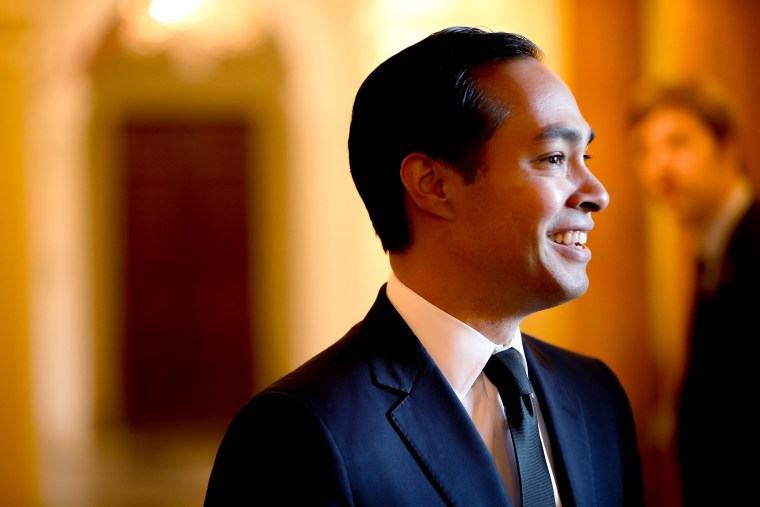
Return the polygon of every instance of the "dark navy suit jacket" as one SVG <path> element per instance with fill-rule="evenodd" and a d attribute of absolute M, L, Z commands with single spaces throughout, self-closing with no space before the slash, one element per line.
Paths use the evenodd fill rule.
<path fill-rule="evenodd" d="M 464 408 L 432 359 L 388 300 L 383 287 L 367 316 L 334 345 L 252 398 L 233 419 L 220 445 L 209 481 L 204 506 L 235 505 L 262 505 L 453 506 L 511 506 L 510 501 L 493 459 Z M 614 374 L 599 360 L 579 355 L 524 335 L 526 358 L 551 440 L 559 489 L 564 506 L 602 507 L 643 505 L 643 485 L 636 435 L 628 399 Z"/>
<path fill-rule="evenodd" d="M 746 465 L 747 459 L 755 460 L 760 453 L 760 436 L 758 432 L 758 419 L 748 412 L 758 397 L 758 363 L 760 355 L 760 203 L 755 199 L 731 233 L 722 261 L 719 280 L 714 292 L 696 296 L 687 369 L 680 401 L 678 444 L 683 476 L 685 505 L 745 505 L 757 503 L 757 465 Z"/>

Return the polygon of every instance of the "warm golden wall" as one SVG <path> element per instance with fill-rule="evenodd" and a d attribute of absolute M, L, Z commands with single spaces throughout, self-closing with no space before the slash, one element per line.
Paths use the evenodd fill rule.
<path fill-rule="evenodd" d="M 2 183 L 0 187 L 0 202 L 2 206 L 0 233 L 0 405 L 3 414 L 0 419 L 0 503 L 10 507 L 35 505 L 38 500 L 37 490 L 35 446 L 32 427 L 30 374 L 29 282 L 27 194 L 24 146 L 26 92 L 25 88 L 27 75 L 26 60 L 28 37 L 27 22 L 20 4 L 3 1 L 0 5 L 0 139 L 0 165 L 2 169 Z"/>

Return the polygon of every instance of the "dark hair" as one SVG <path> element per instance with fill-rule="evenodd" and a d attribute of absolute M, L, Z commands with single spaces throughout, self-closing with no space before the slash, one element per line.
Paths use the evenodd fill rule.
<path fill-rule="evenodd" d="M 467 183 L 475 181 L 479 174 L 479 160 L 481 149 L 508 114 L 507 106 L 499 103 L 478 87 L 472 71 L 480 65 L 520 57 L 543 59 L 543 53 L 533 42 L 518 34 L 488 31 L 466 27 L 452 27 L 437 32 L 392 56 L 381 64 L 368 76 L 359 89 L 354 103 L 348 143 L 351 175 L 385 251 L 401 251 L 409 244 L 409 229 L 404 208 L 404 189 L 399 173 L 402 160 L 411 152 L 420 152 L 449 164 L 462 175 Z"/>
<path fill-rule="evenodd" d="M 690 80 L 676 83 L 648 83 L 642 84 L 634 91 L 628 112 L 628 124 L 630 128 L 641 121 L 652 112 L 664 108 L 676 108 L 685 110 L 691 113 L 705 125 L 717 141 L 722 144 L 728 140 L 736 137 L 738 133 L 738 122 L 727 95 L 716 83 L 706 80 Z"/>

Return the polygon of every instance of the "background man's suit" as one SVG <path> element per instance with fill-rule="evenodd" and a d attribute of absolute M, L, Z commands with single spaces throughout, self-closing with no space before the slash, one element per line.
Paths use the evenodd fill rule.
<path fill-rule="evenodd" d="M 251 499 L 274 498 L 282 505 L 426 506 L 430 505 L 505 506 L 511 505 L 493 459 L 463 406 L 423 347 L 390 303 L 383 287 L 368 315 L 333 346 L 253 398 L 234 418 L 220 447 L 209 482 L 205 506 L 251 504 Z M 643 486 L 635 430 L 628 400 L 615 375 L 600 361 L 582 356 L 523 335 L 526 359 L 551 439 L 560 494 L 564 507 L 643 505 Z"/>
<path fill-rule="evenodd" d="M 680 406 L 679 452 L 684 478 L 684 496 L 687 505 L 739 505 L 756 496 L 757 466 L 740 465 L 748 459 L 755 460 L 760 450 L 757 418 L 746 415 L 744 407 L 753 405 L 757 399 L 760 341 L 760 203 L 754 201 L 742 217 L 730 237 L 722 263 L 718 282 L 713 292 L 697 295 L 692 326 L 690 354 Z"/>

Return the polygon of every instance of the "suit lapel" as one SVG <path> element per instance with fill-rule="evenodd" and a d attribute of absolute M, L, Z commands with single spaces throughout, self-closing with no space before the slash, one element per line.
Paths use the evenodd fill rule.
<path fill-rule="evenodd" d="M 461 403 L 421 344 L 388 301 L 383 289 L 373 309 L 365 320 L 375 337 L 371 362 L 375 384 L 385 389 L 390 388 L 399 391 L 399 401 L 389 413 L 389 420 L 447 504 L 466 506 L 510 506 L 509 500 L 491 456 Z"/>
<path fill-rule="evenodd" d="M 465 410 L 445 381 L 436 367 L 429 358 L 422 365 L 412 390 L 391 413 L 391 420 L 437 488 L 451 505 L 474 506 L 510 506 L 508 498 L 493 460 Z"/>
<path fill-rule="evenodd" d="M 529 365 L 531 382 L 534 386 L 541 401 L 542 414 L 550 436 L 560 493 L 564 505 L 581 505 L 593 507 L 595 494 L 589 434 L 586 427 L 577 393 L 551 371 L 551 360 L 526 341 L 525 344 L 526 358 Z M 572 503 L 568 502 L 568 497 L 572 498 Z"/>

